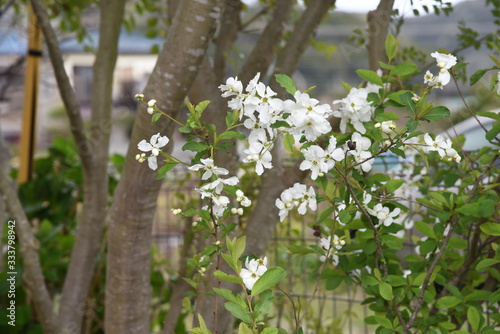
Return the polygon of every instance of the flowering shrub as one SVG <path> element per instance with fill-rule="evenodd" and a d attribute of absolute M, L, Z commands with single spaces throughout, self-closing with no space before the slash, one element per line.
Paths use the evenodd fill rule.
<path fill-rule="evenodd" d="M 381 63 L 382 71 L 357 70 L 358 75 L 367 82 L 363 87 L 349 87 L 346 98 L 332 102 L 340 104 L 337 110 L 311 97 L 308 91 L 298 91 L 290 77 L 277 74 L 276 79 L 292 98 L 283 100 L 256 75 L 245 88 L 238 78 L 230 78 L 219 88 L 228 100 L 227 129 L 219 134 L 213 126 L 201 122 L 201 116 L 209 101 L 194 106 L 186 102 L 189 112 L 186 124 L 179 123 L 181 132 L 190 133 L 183 149 L 197 153 L 191 163 L 186 163 L 160 150 L 168 143 L 168 138 L 157 135 L 138 144 L 137 161 L 147 161 L 150 168 L 156 171 L 158 156 L 164 156 L 165 164 L 157 170 L 159 179 L 179 162 L 188 165 L 191 171 L 200 172 L 203 185 L 196 189 L 206 204 L 201 210 L 191 209 L 176 214 L 195 218 L 194 229 L 214 237 L 213 242 L 198 260 L 203 275 L 212 258 L 224 259 L 234 272 L 214 271 L 219 280 L 240 284 L 242 295 L 214 287 L 215 294 L 226 300 L 225 307 L 240 322 L 239 333 L 279 333 L 277 328 L 266 327 L 265 323 L 273 303 L 273 290 L 286 274 L 284 270 L 250 254 L 244 256 L 246 240 L 244 236 L 232 239 L 227 235 L 237 227 L 228 219 L 233 215 L 244 215 L 252 203 L 239 186 L 240 180 L 226 169 L 215 165 L 216 155 L 237 140 L 247 140 L 243 163 L 252 164 L 257 175 L 273 167 L 272 149 L 282 141 L 285 149 L 301 157 L 300 170 L 310 171 L 310 181 L 295 184 L 282 192 L 275 202 L 281 222 L 295 209 L 301 215 L 321 209 L 311 226 L 319 243 L 300 250 L 300 254 L 315 253 L 321 264 L 318 279 L 335 282 L 326 286 L 332 290 L 343 283 L 363 286 L 372 313 L 364 322 L 377 326 L 377 333 L 466 333 L 464 325 L 475 333 L 492 333 L 498 330 L 500 291 L 497 284 L 500 279 L 498 240 L 500 233 L 499 213 L 498 148 L 485 148 L 475 154 L 461 151 L 461 142 L 419 131 L 420 123 L 437 121 L 451 116 L 445 106 L 434 106 L 428 99 L 430 91 L 447 85 L 453 77 L 453 66 L 462 66 L 453 55 L 433 52 L 439 72 L 436 76 L 427 70 L 419 94 L 405 88 L 402 82 L 419 73 L 416 65 L 409 62 L 391 64 L 397 49 L 397 41 L 390 35 L 386 42 L 388 64 Z M 372 172 L 374 159 L 389 152 L 405 161 L 411 161 L 416 168 L 402 177 Z M 415 253 L 400 257 L 406 230 L 415 227 L 420 234 L 412 240 L 418 245 Z M 484 112 L 480 115 L 496 119 L 495 127 L 486 133 L 486 139 L 499 144 L 500 115 Z M 157 108 L 155 100 L 144 101 L 142 94 L 137 99 L 146 104 L 154 122 L 162 115 L 170 117 Z M 340 118 L 340 133 L 333 133 L 328 118 Z M 210 333 L 202 317 L 198 315 L 200 326 L 191 333 Z M 404 125 L 395 125 L 399 118 L 393 109 L 399 109 L 407 120 Z M 241 125 L 250 131 L 248 137 L 235 130 Z M 185 300 L 184 307 L 193 310 L 190 301 Z M 332 265 L 339 270 L 325 270 Z M 299 320 L 295 331 L 301 332 Z M 188 280 L 195 288 L 198 283 Z"/>

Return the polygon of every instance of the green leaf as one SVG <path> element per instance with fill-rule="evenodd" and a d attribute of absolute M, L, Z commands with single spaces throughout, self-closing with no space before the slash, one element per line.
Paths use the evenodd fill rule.
<path fill-rule="evenodd" d="M 177 164 L 178 163 L 167 163 L 161 167 L 160 168 L 157 173 L 156 179 L 163 179 L 166 175 L 166 173 L 174 168 Z"/>
<path fill-rule="evenodd" d="M 404 180 L 400 179 L 394 179 L 389 181 L 381 188 L 385 188 L 389 193 L 393 192 L 399 188 L 401 187 L 401 186 L 404 182 Z"/>
<path fill-rule="evenodd" d="M 289 94 L 294 95 L 297 90 L 294 81 L 288 76 L 284 74 L 275 74 L 276 81 L 286 90 Z"/>
<path fill-rule="evenodd" d="M 356 72 L 360 78 L 361 78 L 371 83 L 375 84 L 379 86 L 383 86 L 383 82 L 379 75 L 374 71 L 363 69 L 358 69 Z"/>
<path fill-rule="evenodd" d="M 241 140 L 247 139 L 245 138 L 247 137 L 243 134 L 235 131 L 226 131 L 219 135 L 217 139 L 220 140 L 231 139 L 235 138 Z"/>
<path fill-rule="evenodd" d="M 439 299 L 436 304 L 436 307 L 440 309 L 447 309 L 452 308 L 456 306 L 462 302 L 462 300 L 456 297 L 452 296 L 446 296 Z"/>
<path fill-rule="evenodd" d="M 201 114 L 206 108 L 210 103 L 210 101 L 208 100 L 204 100 L 196 105 L 195 110 L 197 113 L 201 115 Z"/>
<path fill-rule="evenodd" d="M 274 299 L 274 295 L 273 291 L 269 290 L 265 290 L 261 295 L 261 300 L 255 305 L 254 310 L 256 312 L 260 314 L 260 315 L 264 315 L 268 313 L 271 309 L 273 305 Z"/>
<path fill-rule="evenodd" d="M 182 148 L 183 151 L 189 150 L 195 152 L 200 152 L 208 148 L 208 144 L 207 144 L 204 142 L 202 142 L 188 141 Z"/>
<path fill-rule="evenodd" d="M 294 149 L 295 139 L 293 135 L 286 133 L 283 138 L 283 143 L 284 147 L 288 152 L 292 152 L 292 153 L 296 150 Z"/>
<path fill-rule="evenodd" d="M 480 328 L 481 316 L 477 309 L 473 307 L 469 307 L 467 311 L 467 319 L 474 333 L 478 332 Z"/>
<path fill-rule="evenodd" d="M 500 263 L 500 260 L 498 259 L 482 259 L 476 266 L 476 270 L 478 271 L 482 271 L 498 263 Z"/>
<path fill-rule="evenodd" d="M 352 88 L 352 86 L 347 83 L 343 81 L 341 81 L 341 83 L 344 88 L 344 90 L 345 88 L 347 92 L 351 92 L 350 91 Z"/>
<path fill-rule="evenodd" d="M 476 202 L 467 204 L 456 210 L 466 216 L 475 217 L 491 217 L 495 210 L 496 204 L 494 200 L 488 199 L 481 199 Z M 500 235 L 500 224 L 492 223 L 485 223 L 490 224 L 485 227 L 487 229 L 493 228 L 493 232 L 497 230 L 496 234 L 490 234 L 493 235 Z M 483 230 L 484 224 L 479 227 L 486 233 L 489 234 L 487 231 Z"/>
<path fill-rule="evenodd" d="M 238 319 L 242 320 L 244 322 L 250 324 L 252 323 L 252 319 L 248 311 L 242 308 L 236 304 L 232 302 L 226 302 L 224 305 L 227 311 L 229 311 L 232 315 Z"/>
<path fill-rule="evenodd" d="M 219 270 L 218 270 L 214 272 L 214 276 L 219 279 L 223 281 L 232 282 L 232 283 L 241 284 L 243 283 L 242 279 L 240 277 L 233 275 L 227 274 Z"/>
<path fill-rule="evenodd" d="M 433 229 L 432 228 L 429 224 L 423 221 L 416 221 L 415 224 L 416 229 L 421 233 L 426 236 L 433 239 L 436 239 L 436 236 Z"/>
<path fill-rule="evenodd" d="M 416 107 L 416 103 L 412 100 L 413 96 L 413 93 L 409 92 L 407 92 L 399 96 L 400 102 L 406 106 L 407 110 L 409 110 L 412 114 L 416 114 L 417 109 Z M 412 131 L 414 130 L 409 130 Z"/>
<path fill-rule="evenodd" d="M 264 329 L 261 333 L 262 334 L 276 334 L 280 331 L 276 328 L 272 327 L 268 327 Z"/>
<path fill-rule="evenodd" d="M 481 69 L 477 71 L 472 75 L 471 74 L 470 81 L 470 86 L 471 86 L 477 83 L 487 72 L 491 70 L 491 68 L 489 69 Z"/>
<path fill-rule="evenodd" d="M 231 255 L 233 259 L 234 263 L 239 263 L 239 259 L 243 253 L 245 249 L 246 245 L 246 236 L 241 236 L 234 244 L 234 248 Z"/>
<path fill-rule="evenodd" d="M 248 310 L 247 304 L 244 301 L 240 295 L 234 295 L 231 291 L 227 289 L 213 288 L 213 289 L 217 295 L 221 296 L 223 298 L 227 301 L 232 302 L 239 306 L 240 307 L 245 310 Z"/>
<path fill-rule="evenodd" d="M 398 45 L 398 39 L 397 39 L 391 34 L 389 34 L 386 39 L 385 42 L 385 48 L 388 61 L 388 63 L 390 63 L 394 57 L 397 51 Z"/>
<path fill-rule="evenodd" d="M 198 315 L 198 319 L 200 326 L 201 327 L 195 328 L 189 331 L 194 334 L 212 334 L 211 332 L 206 325 L 206 324 L 203 318 L 199 313 Z"/>
<path fill-rule="evenodd" d="M 449 118 L 450 116 L 450 112 L 448 108 L 443 106 L 439 106 L 433 108 L 426 113 L 421 119 L 429 121 L 437 121 L 445 118 Z"/>
<path fill-rule="evenodd" d="M 268 270 L 255 282 L 250 295 L 255 296 L 272 287 L 281 281 L 286 275 L 286 271 L 279 267 L 275 267 Z"/>
<path fill-rule="evenodd" d="M 239 326 L 238 329 L 238 334 L 253 334 L 253 332 L 246 324 L 242 322 Z"/>
<path fill-rule="evenodd" d="M 368 324 L 375 325 L 377 324 L 385 328 L 391 329 L 393 328 L 392 323 L 390 320 L 385 317 L 381 316 L 373 315 L 374 316 L 369 316 L 364 319 L 365 323 Z"/>
<path fill-rule="evenodd" d="M 417 70 L 418 66 L 416 64 L 409 62 L 405 62 L 398 64 L 391 72 L 391 74 L 399 76 L 404 76 L 409 75 L 413 73 Z"/>
<path fill-rule="evenodd" d="M 157 113 L 153 115 L 151 119 L 151 124 L 157 123 L 155 122 L 160 118 L 162 114 L 161 113 Z"/>
<path fill-rule="evenodd" d="M 384 299 L 389 301 L 394 299 L 394 297 L 391 285 L 385 282 L 381 282 L 383 283 L 380 283 L 379 288 L 380 294 Z"/>

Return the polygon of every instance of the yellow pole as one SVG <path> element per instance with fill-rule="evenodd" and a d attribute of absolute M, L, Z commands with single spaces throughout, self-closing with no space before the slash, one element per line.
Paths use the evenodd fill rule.
<path fill-rule="evenodd" d="M 28 50 L 25 76 L 24 99 L 24 103 L 22 119 L 22 129 L 20 141 L 18 183 L 23 183 L 30 180 L 33 169 L 34 160 L 33 159 L 35 147 L 36 133 L 36 114 L 38 101 L 39 67 L 41 55 L 41 31 L 37 24 L 35 15 L 30 5 L 29 7 L 28 22 Z"/>

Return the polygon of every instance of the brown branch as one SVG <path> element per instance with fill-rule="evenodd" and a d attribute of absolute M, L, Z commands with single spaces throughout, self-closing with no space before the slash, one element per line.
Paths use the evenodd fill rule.
<path fill-rule="evenodd" d="M 272 15 L 254 47 L 240 70 L 239 78 L 243 83 L 245 85 L 259 72 L 264 75 L 267 71 L 275 56 L 277 50 L 283 37 L 286 22 L 288 21 L 292 10 L 294 1 L 292 0 L 278 0 L 275 5 Z"/>
<path fill-rule="evenodd" d="M 369 66 L 371 70 L 377 70 L 379 67 L 379 61 L 386 61 L 385 46 L 385 40 L 387 36 L 389 26 L 391 19 L 392 9 L 394 4 L 394 0 L 380 0 L 376 10 L 370 11 L 367 16 L 368 29 L 369 37 L 367 46 L 369 61 Z"/>
<path fill-rule="evenodd" d="M 55 77 L 59 88 L 60 94 L 66 109 L 70 124 L 70 128 L 75 140 L 78 151 L 82 161 L 83 168 L 87 170 L 91 169 L 91 162 L 92 156 L 90 150 L 90 143 L 85 134 L 84 126 L 80 110 L 80 106 L 67 74 L 64 68 L 64 63 L 56 34 L 50 23 L 50 21 L 45 4 L 42 0 L 30 0 L 39 25 L 42 30 L 49 53 L 49 57 L 53 67 Z"/>
<path fill-rule="evenodd" d="M 280 52 L 277 61 L 275 72 L 283 74 L 292 75 L 297 67 L 302 56 L 309 44 L 309 39 L 313 37 L 314 33 L 324 17 L 328 14 L 328 10 L 335 4 L 336 0 L 311 0 L 297 23 L 284 48 Z"/>
<path fill-rule="evenodd" d="M 45 333 L 50 334 L 59 333 L 59 328 L 56 315 L 55 316 L 52 300 L 46 285 L 42 270 L 38 249 L 39 242 L 33 235 L 30 223 L 17 196 L 16 191 L 12 185 L 12 181 L 6 174 L 0 163 L 0 191 L 5 199 L 7 208 L 14 220 L 17 234 L 16 236 L 20 246 L 19 251 L 23 260 L 24 270 L 23 278 L 27 286 L 32 297 L 37 316 L 41 323 Z M 18 245 L 14 245 L 15 250 Z M 6 271 L 14 271 L 10 269 Z"/>
<path fill-rule="evenodd" d="M 113 76 L 118 53 L 118 43 L 121 25 L 124 14 L 124 1 L 102 1 L 100 5 L 101 11 L 99 33 L 99 43 L 93 68 L 92 111 L 90 145 L 88 150 L 90 169 L 84 169 L 83 206 L 81 219 L 66 278 L 63 287 L 59 319 L 60 323 L 73 332 L 80 332 L 85 308 L 84 309 L 85 300 L 88 295 L 101 243 L 103 230 L 107 213 L 108 195 L 108 175 L 107 171 L 111 122 Z"/>
<path fill-rule="evenodd" d="M 242 8 L 242 4 L 240 0 L 226 0 L 225 10 L 219 26 L 219 33 L 214 43 L 216 46 L 214 57 L 214 66 L 213 66 L 216 82 L 221 83 L 226 75 L 226 59 L 230 50 L 237 38 L 241 28 L 240 15 Z"/>

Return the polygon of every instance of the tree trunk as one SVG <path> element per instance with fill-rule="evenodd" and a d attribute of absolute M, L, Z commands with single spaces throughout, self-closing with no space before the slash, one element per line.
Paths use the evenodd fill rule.
<path fill-rule="evenodd" d="M 107 213 L 108 193 L 108 176 L 107 172 L 110 134 L 111 130 L 112 91 L 113 75 L 118 53 L 118 42 L 121 24 L 124 13 L 124 1 L 119 0 L 101 1 L 100 30 L 99 44 L 93 69 L 92 112 L 90 144 L 91 168 L 84 171 L 84 200 L 81 219 L 66 278 L 64 284 L 59 315 L 59 319 L 64 331 L 68 333 L 79 333 L 81 330 L 86 300 L 95 268 L 96 260 L 99 251 Z"/>
<path fill-rule="evenodd" d="M 369 12 L 367 18 L 369 33 L 369 39 L 367 47 L 369 60 L 369 66 L 371 70 L 376 70 L 380 68 L 379 61 L 387 61 L 385 51 L 385 40 L 387 36 L 391 17 L 394 0 L 381 0 L 376 10 Z"/>
<path fill-rule="evenodd" d="M 137 152 L 136 145 L 142 139 L 149 139 L 152 135 L 159 132 L 171 138 L 175 126 L 164 117 L 152 127 L 150 116 L 142 105 L 139 107 L 121 180 L 116 190 L 111 211 L 108 238 L 105 329 L 107 334 L 150 333 L 149 315 L 150 301 L 150 264 L 151 230 L 156 205 L 156 201 L 161 184 L 155 177 L 155 173 L 144 164 L 138 163 L 134 158 Z M 209 0 L 203 1 L 187 0 L 181 2 L 155 67 L 144 92 L 146 99 L 155 98 L 160 109 L 172 116 L 176 116 L 197 73 L 215 29 L 217 21 L 223 9 L 223 0 Z M 169 144 L 167 150 L 171 150 L 173 143 Z"/>

